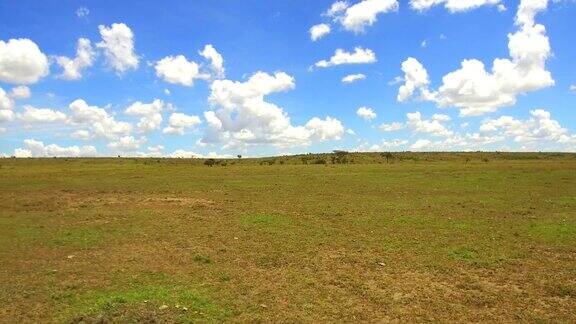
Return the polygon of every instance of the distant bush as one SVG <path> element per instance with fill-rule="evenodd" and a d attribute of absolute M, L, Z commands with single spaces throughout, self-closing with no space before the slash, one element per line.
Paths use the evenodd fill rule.
<path fill-rule="evenodd" d="M 392 160 L 393 156 L 391 152 L 383 152 L 385 153 L 381 153 L 381 156 L 386 159 L 386 163 L 389 163 L 390 160 Z"/>
<path fill-rule="evenodd" d="M 348 163 L 348 161 L 347 157 L 349 153 L 347 151 L 335 150 L 334 149 L 332 156 L 331 155 L 331 160 L 333 164 L 344 164 Z"/>
<path fill-rule="evenodd" d="M 315 164 L 327 164 L 327 161 L 324 159 L 319 158 L 315 160 L 314 163 Z"/>
<path fill-rule="evenodd" d="M 206 165 L 210 167 L 211 167 L 218 163 L 217 162 L 215 159 L 212 158 L 208 159 L 204 161 L 204 165 Z"/>

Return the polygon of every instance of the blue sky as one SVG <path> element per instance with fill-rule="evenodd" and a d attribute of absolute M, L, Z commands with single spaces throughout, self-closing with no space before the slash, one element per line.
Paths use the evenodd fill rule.
<path fill-rule="evenodd" d="M 251 156 L 330 151 L 337 149 L 364 151 L 504 150 L 521 151 L 576 151 L 576 43 L 571 35 L 576 28 L 576 3 L 572 1 L 439 0 L 259 1 L 55 1 L 22 1 L 0 1 L 0 154 L 7 156 L 233 156 L 240 154 Z M 355 75 L 353 82 L 343 82 L 343 77 Z M 322 31 L 312 37 L 312 26 Z"/>

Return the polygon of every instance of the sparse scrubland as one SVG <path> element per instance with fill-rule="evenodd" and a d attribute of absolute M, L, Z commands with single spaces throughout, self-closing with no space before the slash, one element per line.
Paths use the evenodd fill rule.
<path fill-rule="evenodd" d="M 205 160 L 199 159 L 0 159 L 0 322 L 12 323 L 29 322 L 317 322 L 398 321 L 576 322 L 576 155 L 533 153 L 335 153 L 252 159 Z"/>

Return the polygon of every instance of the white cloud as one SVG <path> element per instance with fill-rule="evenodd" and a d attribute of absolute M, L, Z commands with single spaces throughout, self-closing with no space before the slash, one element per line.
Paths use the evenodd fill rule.
<path fill-rule="evenodd" d="M 437 117 L 429 120 L 422 119 L 421 114 L 419 111 L 412 113 L 407 113 L 407 125 L 413 132 L 420 133 L 425 133 L 430 134 L 434 136 L 441 136 L 446 137 L 450 136 L 454 133 L 451 131 L 444 125 L 441 123 L 447 121 L 444 115 L 434 115 Z"/>
<path fill-rule="evenodd" d="M 139 101 L 135 102 L 126 109 L 125 112 L 126 114 L 134 116 L 141 116 L 141 117 L 137 125 L 139 131 L 142 133 L 150 132 L 159 128 L 161 124 L 163 119 L 161 113 L 164 109 L 165 105 L 163 101 L 159 99 L 155 99 L 152 103 L 143 103 Z"/>
<path fill-rule="evenodd" d="M 13 87 L 9 95 L 11 98 L 16 99 L 26 99 L 30 97 L 31 96 L 31 92 L 29 88 L 30 87 L 25 86 L 21 86 Z M 0 103 L 0 107 L 2 106 Z"/>
<path fill-rule="evenodd" d="M 136 139 L 132 136 L 124 136 L 115 141 L 111 142 L 107 145 L 110 150 L 117 152 L 133 152 L 138 150 L 142 144 L 146 142 L 145 138 Z"/>
<path fill-rule="evenodd" d="M 441 107 L 456 107 L 460 109 L 460 115 L 465 116 L 479 115 L 495 111 L 501 107 L 515 105 L 518 96 L 530 92 L 554 85 L 554 81 L 549 71 L 545 67 L 546 60 L 550 57 L 551 53 L 549 41 L 545 33 L 545 26 L 538 24 L 534 24 L 534 17 L 538 12 L 546 9 L 547 1 L 543 0 L 530 1 L 523 0 L 520 4 L 516 19 L 519 29 L 516 33 L 508 35 L 509 41 L 508 46 L 511 59 L 495 59 L 491 72 L 486 71 L 484 64 L 480 60 L 472 59 L 463 61 L 459 70 L 449 73 L 443 77 L 443 83 L 437 92 L 428 93 L 427 84 L 422 83 L 419 87 L 424 95 L 422 99 L 434 101 Z M 401 101 L 406 100 L 418 86 L 411 86 L 406 83 L 407 90 L 400 89 L 398 99 Z"/>
<path fill-rule="evenodd" d="M 306 123 L 305 127 L 310 133 L 310 138 L 316 140 L 324 141 L 331 140 L 340 140 L 344 132 L 344 127 L 340 121 L 334 118 L 328 116 L 323 120 L 317 117 L 312 118 Z"/>
<path fill-rule="evenodd" d="M 449 115 L 441 114 L 434 114 L 431 119 L 434 120 L 441 122 L 447 122 L 451 120 L 451 117 L 447 116 Z"/>
<path fill-rule="evenodd" d="M 348 2 L 346 1 L 341 0 L 333 3 L 331 6 L 323 15 L 331 17 L 334 17 L 340 14 L 346 10 L 349 6 Z"/>
<path fill-rule="evenodd" d="M 147 147 L 148 152 L 147 156 L 158 157 L 162 157 L 163 155 L 164 146 L 162 145 L 159 145 L 155 146 L 151 146 Z"/>
<path fill-rule="evenodd" d="M 410 5 L 412 9 L 420 11 L 428 10 L 433 6 L 442 5 L 452 13 L 457 12 L 463 12 L 471 10 L 483 6 L 491 6 L 498 5 L 498 10 L 501 10 L 500 6 L 504 5 L 500 4 L 501 0 L 410 0 Z"/>
<path fill-rule="evenodd" d="M 157 62 L 155 66 L 157 76 L 161 78 L 165 81 L 174 84 L 178 84 L 186 86 L 192 86 L 195 78 L 196 79 L 202 78 L 199 71 L 199 65 L 195 62 L 189 61 L 182 55 L 175 56 L 177 57 L 169 56 L 164 58 Z"/>
<path fill-rule="evenodd" d="M 24 105 L 24 112 L 18 115 L 19 119 L 27 123 L 58 123 L 56 122 L 64 123 L 67 121 L 67 117 L 64 113 L 52 109 L 44 108 L 36 108 L 29 105 Z"/>
<path fill-rule="evenodd" d="M 427 139 L 419 139 L 411 145 L 410 148 L 416 150 L 420 150 L 425 149 L 430 147 L 432 143 L 433 142 Z"/>
<path fill-rule="evenodd" d="M 13 105 L 14 103 L 11 97 L 0 87 L 0 110 L 11 110 L 13 109 Z"/>
<path fill-rule="evenodd" d="M 0 41 L 0 81 L 15 84 L 32 84 L 37 82 L 42 78 L 48 75 L 49 71 L 49 65 L 47 57 L 43 54 L 35 43 L 28 39 L 10 39 L 8 42 Z"/>
<path fill-rule="evenodd" d="M 377 61 L 375 53 L 370 49 L 364 49 L 361 47 L 356 47 L 354 52 L 350 53 L 342 49 L 337 49 L 332 57 L 328 60 L 322 60 L 315 63 L 315 66 L 324 68 L 338 65 L 347 64 L 366 64 L 373 63 Z"/>
<path fill-rule="evenodd" d="M 76 11 L 76 16 L 81 19 L 83 19 L 87 18 L 90 12 L 88 8 L 81 6 L 83 7 L 79 7 Z"/>
<path fill-rule="evenodd" d="M 281 108 L 272 103 L 265 101 L 264 97 L 272 93 L 288 91 L 294 88 L 294 78 L 283 72 L 277 72 L 273 75 L 263 72 L 256 72 L 245 82 L 226 80 L 216 80 L 212 83 L 209 101 L 216 110 L 204 112 L 207 125 L 202 141 L 204 143 L 226 143 L 225 147 L 230 147 L 255 144 L 270 144 L 280 147 L 287 147 L 307 144 L 312 140 L 320 140 L 339 139 L 344 129 L 338 120 L 328 117 L 324 120 L 313 118 L 304 126 L 293 126 L 286 112 Z"/>
<path fill-rule="evenodd" d="M 372 108 L 366 107 L 360 107 L 356 112 L 357 116 L 365 120 L 370 121 L 376 118 L 378 116 L 377 115 L 373 110 Z"/>
<path fill-rule="evenodd" d="M 82 78 L 82 70 L 87 67 L 91 66 L 93 63 L 95 54 L 91 44 L 90 40 L 83 38 L 79 38 L 77 44 L 76 58 L 71 59 L 64 56 L 60 56 L 56 58 L 57 63 L 63 68 L 63 72 L 60 77 L 67 80 L 77 80 Z"/>
<path fill-rule="evenodd" d="M 168 155 L 168 157 L 175 158 L 216 158 L 220 159 L 225 158 L 233 158 L 233 156 L 228 154 L 219 154 L 215 152 L 209 152 L 209 153 L 205 155 L 200 153 L 179 149 Z"/>
<path fill-rule="evenodd" d="M 406 126 L 402 123 L 398 122 L 394 122 L 390 123 L 384 123 L 379 126 L 380 130 L 384 131 L 385 132 L 391 132 L 400 130 L 404 128 Z"/>
<path fill-rule="evenodd" d="M 358 33 L 363 32 L 365 28 L 374 24 L 377 20 L 377 16 L 380 14 L 398 10 L 398 0 L 364 0 L 350 6 L 344 1 L 336 1 L 327 12 L 326 15 L 333 17 L 335 21 L 339 22 L 346 30 Z"/>
<path fill-rule="evenodd" d="M 428 74 L 426 70 L 419 61 L 414 58 L 410 57 L 402 63 L 401 68 L 404 73 L 404 77 L 401 79 L 405 82 L 399 89 L 398 93 L 397 100 L 401 102 L 406 101 L 409 97 L 413 96 L 415 91 L 418 90 L 420 91 L 420 97 L 428 97 L 429 95 L 427 88 L 429 84 L 429 79 Z"/>
<path fill-rule="evenodd" d="M 576 85 L 572 85 L 569 87 L 570 91 L 576 92 Z"/>
<path fill-rule="evenodd" d="M 176 150 L 172 153 L 168 155 L 168 157 L 175 158 L 201 158 L 202 156 L 201 154 L 190 151 L 182 150 L 183 149 L 180 149 Z"/>
<path fill-rule="evenodd" d="M 3 109 L 1 110 L 0 111 L 0 123 L 7 122 L 14 120 L 14 114 L 12 110 Z"/>
<path fill-rule="evenodd" d="M 382 140 L 381 144 L 377 144 L 370 146 L 369 151 L 374 151 L 378 152 L 381 151 L 398 150 L 398 149 L 403 147 L 408 144 L 408 141 L 403 139 L 394 139 L 390 141 L 386 140 Z"/>
<path fill-rule="evenodd" d="M 98 43 L 96 47 L 103 49 L 107 64 L 119 73 L 123 73 L 130 69 L 136 69 L 139 64 L 139 58 L 134 51 L 134 37 L 131 29 L 126 25 L 122 23 L 113 23 L 110 28 L 103 25 L 99 25 L 99 31 L 103 41 Z"/>
<path fill-rule="evenodd" d="M 85 130 L 78 130 L 71 133 L 71 138 L 78 139 L 86 141 L 92 139 L 91 133 L 89 131 Z"/>
<path fill-rule="evenodd" d="M 319 24 L 312 26 L 309 30 L 310 36 L 312 41 L 316 41 L 326 35 L 330 33 L 331 29 L 329 25 L 324 23 L 320 24 Z"/>
<path fill-rule="evenodd" d="M 132 125 L 126 122 L 118 121 L 105 110 L 96 106 L 89 106 L 83 99 L 77 99 L 70 104 L 69 107 L 71 112 L 69 120 L 72 125 L 76 125 L 82 127 L 96 137 L 99 137 L 109 139 L 114 139 L 119 137 L 128 135 L 132 130 Z"/>
<path fill-rule="evenodd" d="M 201 56 L 210 61 L 210 65 L 211 69 L 214 74 L 214 77 L 220 79 L 225 77 L 225 70 L 223 66 L 224 62 L 222 55 L 219 53 L 217 51 L 211 44 L 207 44 L 202 51 L 198 52 Z"/>
<path fill-rule="evenodd" d="M 97 149 L 93 146 L 81 146 L 83 147 L 76 146 L 62 147 L 56 144 L 45 145 L 42 141 L 38 141 L 33 139 L 26 139 L 24 142 L 24 148 L 17 148 L 14 153 L 14 156 L 19 157 L 70 157 L 93 156 L 97 156 Z"/>
<path fill-rule="evenodd" d="M 568 130 L 562 127 L 559 122 L 551 118 L 551 114 L 547 111 L 542 109 L 530 110 L 531 117 L 527 120 L 519 120 L 509 116 L 502 116 L 497 119 L 487 119 L 482 122 L 480 128 L 481 133 L 492 133 L 501 131 L 503 136 L 511 138 L 517 142 L 553 141 L 561 141 L 566 139 L 568 135 Z"/>
<path fill-rule="evenodd" d="M 163 128 L 163 133 L 183 135 L 186 129 L 195 127 L 201 124 L 201 119 L 197 116 L 192 116 L 181 113 L 173 113 L 169 118 L 168 127 Z"/>
<path fill-rule="evenodd" d="M 367 77 L 363 74 L 351 74 L 342 78 L 342 82 L 348 84 L 352 83 L 356 81 L 365 79 Z"/>

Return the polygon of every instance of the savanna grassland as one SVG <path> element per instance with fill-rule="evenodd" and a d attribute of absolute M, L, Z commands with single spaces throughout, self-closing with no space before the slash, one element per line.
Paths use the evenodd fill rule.
<path fill-rule="evenodd" d="M 386 156 L 382 154 L 348 154 L 343 162 L 331 154 L 257 159 L 216 160 L 211 168 L 203 159 L 0 159 L 0 322 L 281 322 L 411 322 L 430 321 L 453 322 L 576 322 L 576 154 L 397 153 Z"/>

